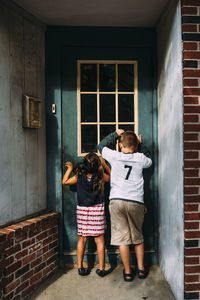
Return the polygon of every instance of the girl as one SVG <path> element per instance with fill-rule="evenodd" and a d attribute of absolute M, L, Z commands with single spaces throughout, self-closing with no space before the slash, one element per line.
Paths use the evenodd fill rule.
<path fill-rule="evenodd" d="M 106 275 L 105 266 L 105 253 L 104 236 L 106 224 L 104 209 L 104 181 L 108 182 L 110 178 L 110 168 L 106 164 L 104 160 L 99 158 L 95 153 L 89 153 L 84 158 L 77 166 L 75 175 L 70 178 L 70 175 L 73 169 L 73 166 L 71 162 L 66 163 L 67 170 L 63 177 L 62 184 L 65 185 L 71 185 L 77 183 L 77 198 L 78 202 L 77 209 L 77 228 L 78 232 L 77 255 L 77 261 L 78 273 L 82 276 L 90 274 L 90 269 L 83 268 L 83 260 L 84 252 L 88 236 L 93 236 L 97 247 L 97 252 L 99 260 L 99 267 L 96 271 L 97 274 L 102 277 Z M 104 173 L 104 168 L 109 173 L 107 174 Z"/>

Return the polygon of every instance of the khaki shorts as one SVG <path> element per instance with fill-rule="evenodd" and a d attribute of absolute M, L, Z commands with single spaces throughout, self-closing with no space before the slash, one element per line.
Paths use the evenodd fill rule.
<path fill-rule="evenodd" d="M 119 200 L 111 200 L 109 206 L 110 215 L 111 221 L 111 245 L 122 245 L 139 244 L 143 242 L 143 238 L 142 229 L 145 211 L 146 209 L 144 205 L 139 203 L 129 201 Z"/>

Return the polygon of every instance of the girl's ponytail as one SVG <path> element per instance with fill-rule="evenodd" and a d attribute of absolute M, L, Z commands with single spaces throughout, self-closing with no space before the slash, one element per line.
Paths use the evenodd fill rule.
<path fill-rule="evenodd" d="M 104 173 L 104 169 L 100 162 L 100 164 L 97 171 L 97 176 L 95 182 L 93 186 L 94 190 L 97 188 L 103 192 L 104 190 L 104 179 L 103 175 Z M 100 159 L 98 160 L 100 161 Z"/>

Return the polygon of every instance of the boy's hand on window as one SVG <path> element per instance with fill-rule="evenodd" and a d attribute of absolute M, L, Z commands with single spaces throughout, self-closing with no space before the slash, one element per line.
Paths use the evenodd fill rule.
<path fill-rule="evenodd" d="M 116 131 L 119 137 L 120 136 L 124 133 L 124 130 L 122 129 L 117 129 Z"/>
<path fill-rule="evenodd" d="M 137 135 L 137 139 L 139 145 L 140 144 L 142 143 L 142 136 L 141 135 Z"/>

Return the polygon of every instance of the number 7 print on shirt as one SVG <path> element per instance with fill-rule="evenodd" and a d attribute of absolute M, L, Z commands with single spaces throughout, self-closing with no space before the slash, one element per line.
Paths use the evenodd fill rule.
<path fill-rule="evenodd" d="M 124 168 L 128 168 L 128 170 L 125 180 L 128 180 L 129 177 L 132 169 L 132 166 L 124 165 Z"/>

